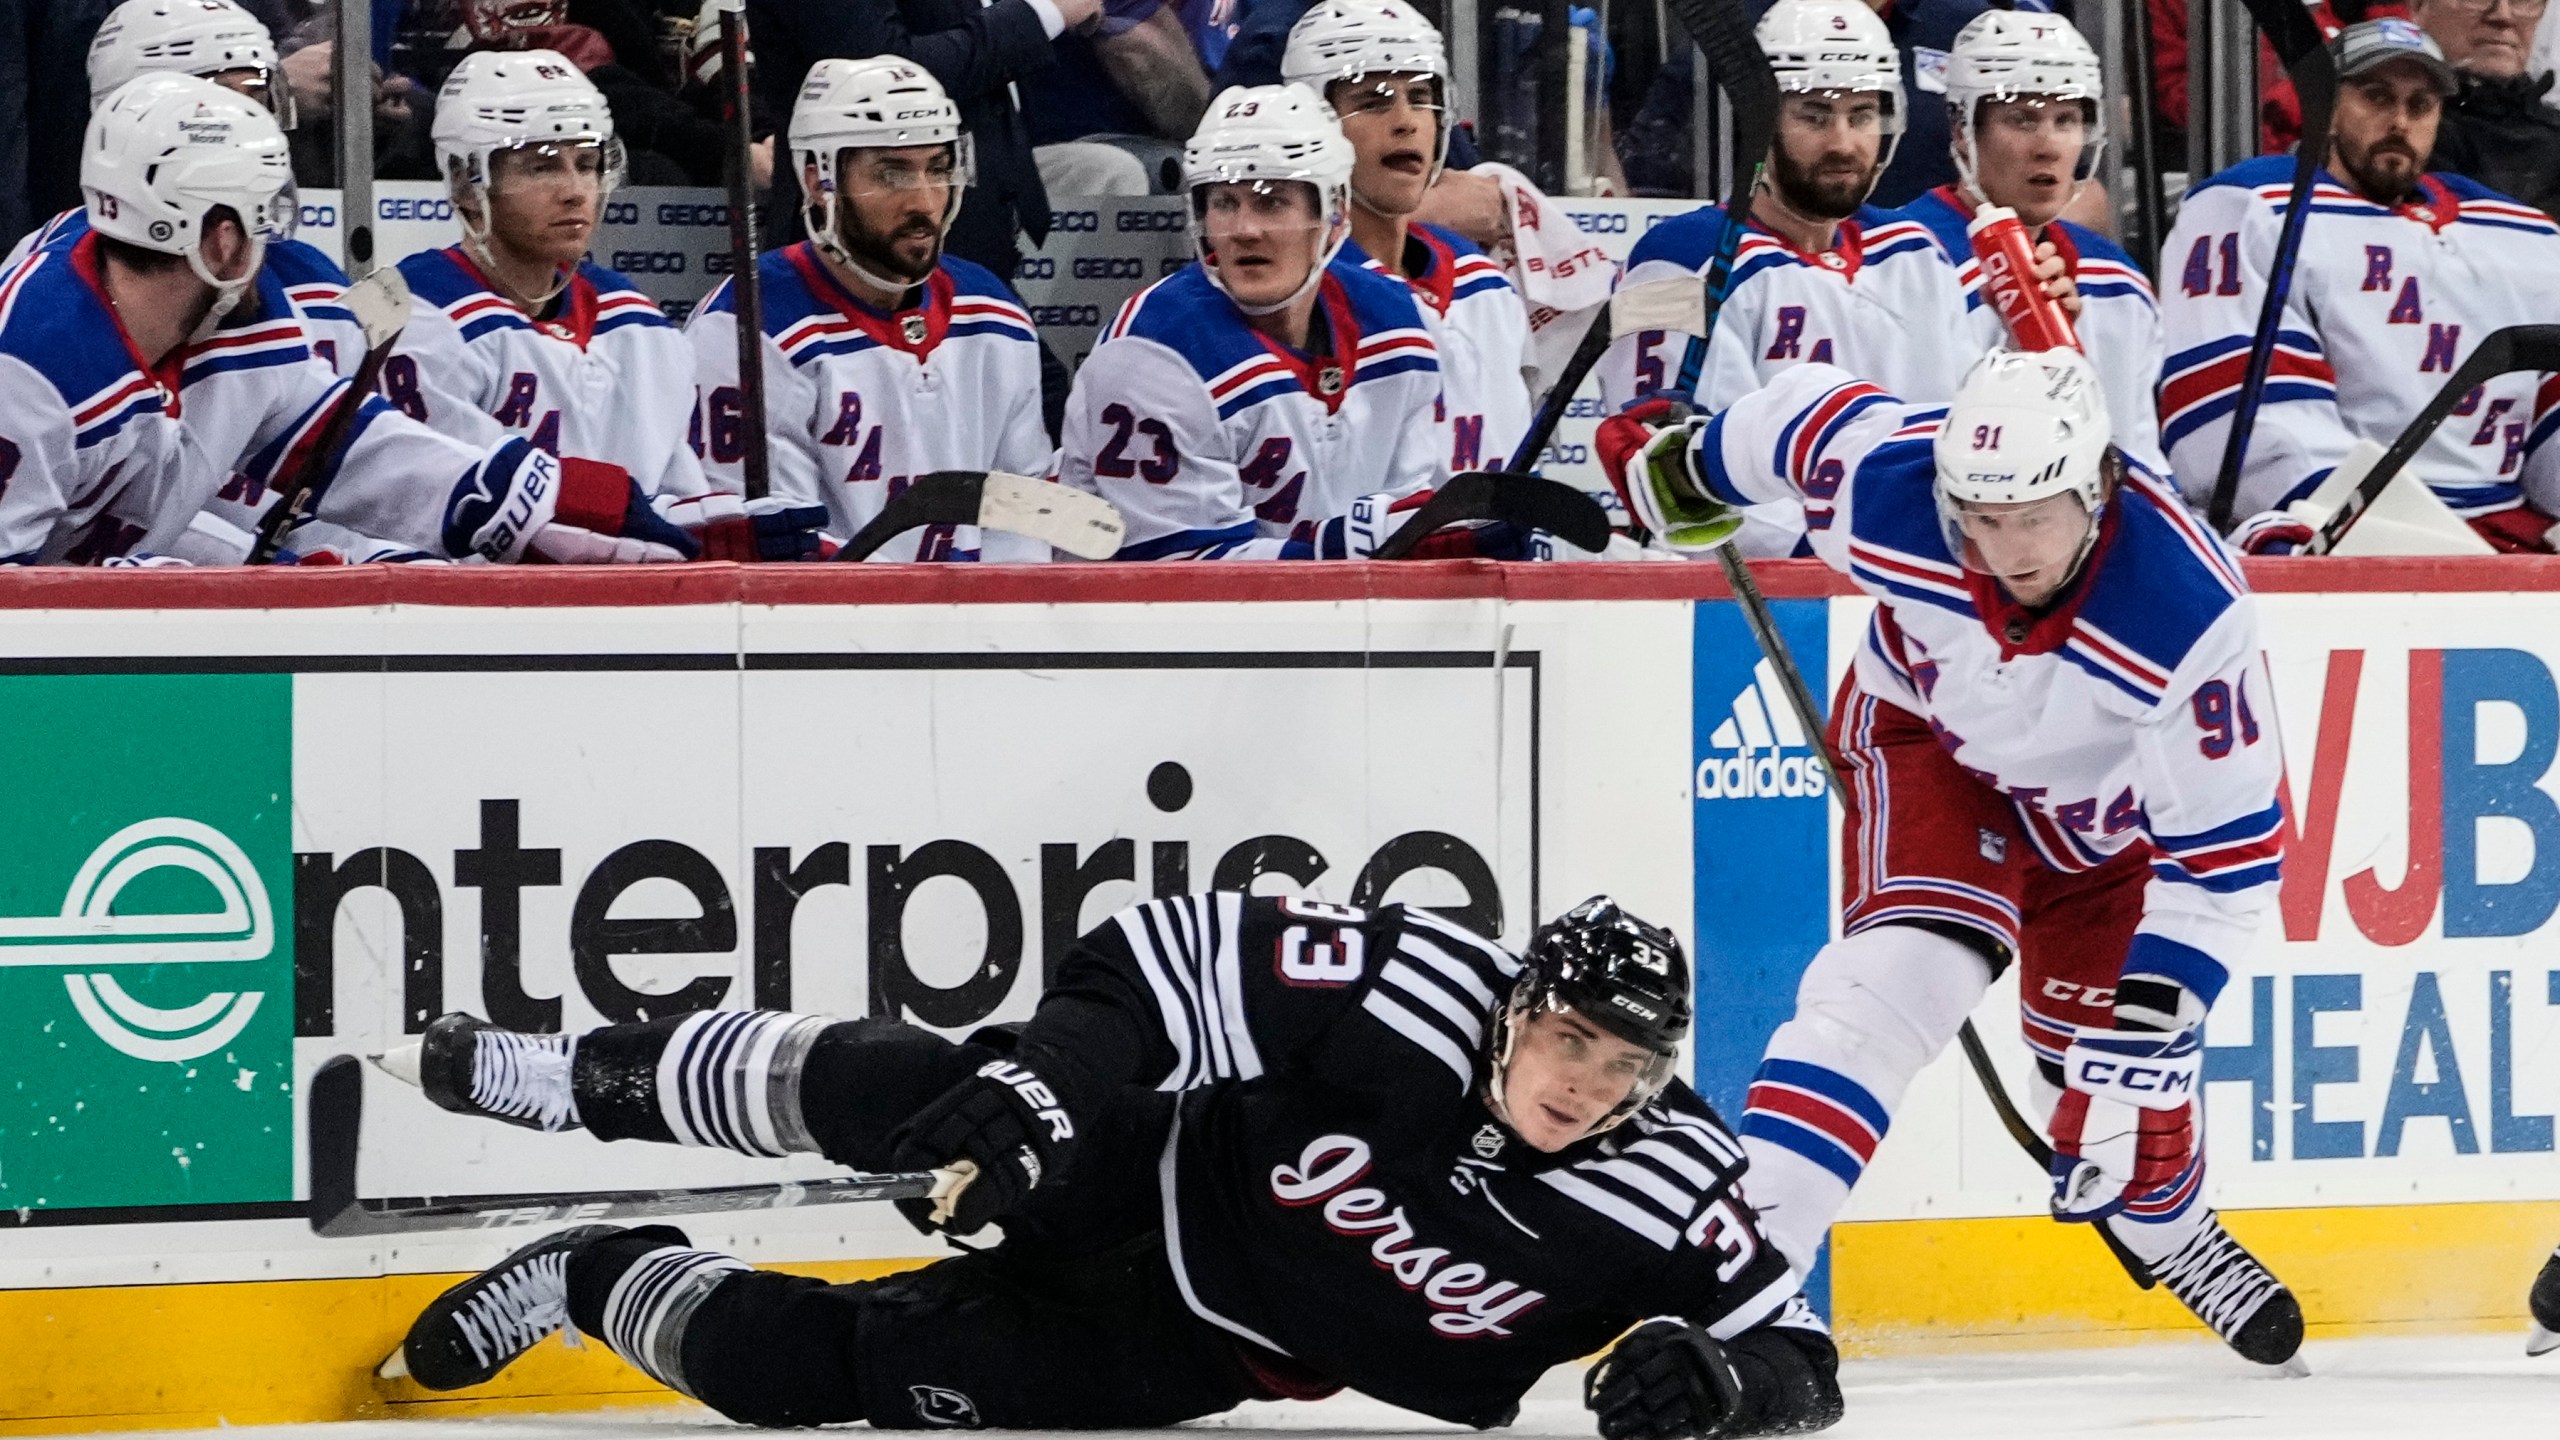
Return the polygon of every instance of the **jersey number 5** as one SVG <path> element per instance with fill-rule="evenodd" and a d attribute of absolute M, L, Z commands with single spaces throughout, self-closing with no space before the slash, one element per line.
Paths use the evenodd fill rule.
<path fill-rule="evenodd" d="M 1164 423 L 1153 418 L 1139 420 L 1126 405 L 1115 402 L 1103 408 L 1100 419 L 1113 428 L 1114 434 L 1095 459 L 1095 474 L 1108 478 L 1142 477 L 1150 483 L 1163 484 L 1172 480 L 1179 471 L 1179 461 L 1172 435 Z M 1133 461 L 1127 452 L 1134 434 L 1147 437 L 1152 443 L 1153 455 L 1142 461 Z"/>

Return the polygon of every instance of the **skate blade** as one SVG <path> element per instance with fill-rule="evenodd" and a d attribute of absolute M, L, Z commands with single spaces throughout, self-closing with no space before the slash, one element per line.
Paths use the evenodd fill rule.
<path fill-rule="evenodd" d="M 2298 1352 L 2279 1364 L 2261 1367 L 2269 1379 L 2289 1379 L 2308 1378 L 2312 1373 L 2304 1356 Z"/>
<path fill-rule="evenodd" d="M 2546 1328 L 2538 1323 L 2533 1323 L 2526 1344 L 2526 1355 L 2539 1356 L 2560 1348 L 2560 1333 Z"/>
<path fill-rule="evenodd" d="M 370 1063 L 387 1075 L 413 1087 L 421 1087 L 422 1043 L 413 1043 L 394 1047 L 387 1051 L 367 1056 Z"/>
<path fill-rule="evenodd" d="M 395 1348 L 376 1370 L 377 1377 L 388 1380 L 407 1378 L 410 1374 L 405 1355 L 405 1345 Z"/>

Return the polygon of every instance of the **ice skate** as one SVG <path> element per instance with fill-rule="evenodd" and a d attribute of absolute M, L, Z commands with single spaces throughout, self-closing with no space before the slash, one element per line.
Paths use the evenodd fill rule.
<path fill-rule="evenodd" d="M 580 1128 L 569 1069 L 575 1038 L 558 1034 L 528 1034 L 504 1030 L 474 1016 L 456 1011 L 433 1021 L 419 1039 L 373 1057 L 375 1065 L 393 1078 L 420 1087 L 433 1103 L 455 1113 L 485 1117 L 551 1133 Z"/>
<path fill-rule="evenodd" d="M 449 1391 L 488 1383 L 524 1352 L 568 1325 L 567 1261 L 581 1245 L 623 1231 L 619 1226 L 589 1225 L 564 1230 L 529 1243 L 480 1274 L 445 1291 L 416 1318 L 402 1344 L 378 1369 L 383 1378 L 407 1377 L 428 1390 Z"/>
<path fill-rule="evenodd" d="M 2528 1356 L 2538 1356 L 2560 1348 L 2560 1250 L 2556 1250 L 2538 1274 L 2529 1294 L 2529 1307 L 2533 1321 L 2526 1348 Z"/>
<path fill-rule="evenodd" d="M 2298 1354 L 2303 1336 L 2302 1308 L 2289 1289 L 2222 1227 L 2218 1217 L 2212 1217 L 2186 1246 L 2156 1267 L 2158 1280 L 2245 1359 L 2295 1376 L 2310 1373 Z"/>

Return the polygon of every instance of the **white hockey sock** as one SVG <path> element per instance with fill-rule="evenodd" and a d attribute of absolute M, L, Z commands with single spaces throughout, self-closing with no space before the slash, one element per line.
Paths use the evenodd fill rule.
<path fill-rule="evenodd" d="M 1978 953 L 1958 941 L 1908 925 L 1886 924 L 1835 941 L 1818 953 L 1800 984 L 1795 1016 L 1775 1031 L 1746 1103 L 1740 1134 L 1750 1158 L 1748 1194 L 1769 1235 L 1799 1274 L 1807 1274 L 1833 1219 L 1876 1151 L 1912 1078 L 1945 1046 L 1991 982 L 1990 968 Z"/>
<path fill-rule="evenodd" d="M 827 1017 L 763 1011 L 708 1011 L 689 1016 L 681 1023 L 658 1057 L 656 1091 L 662 1117 L 678 1144 L 723 1148 L 766 1158 L 821 1150 L 804 1121 L 800 1098 L 801 1075 L 812 1047 L 831 1022 Z"/>
<path fill-rule="evenodd" d="M 617 1355 L 668 1387 L 698 1400 L 680 1371 L 685 1325 L 711 1292 L 732 1273 L 752 1269 L 745 1261 L 717 1252 L 670 1246 L 647 1253 L 620 1276 L 607 1296 L 603 1316 L 604 1340 Z"/>

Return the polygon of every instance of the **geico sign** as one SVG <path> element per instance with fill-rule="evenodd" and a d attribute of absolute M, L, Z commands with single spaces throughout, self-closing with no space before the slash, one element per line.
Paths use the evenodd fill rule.
<path fill-rule="evenodd" d="M 1138 257 L 1120 256 L 1106 257 L 1078 257 L 1073 262 L 1073 276 L 1079 279 L 1141 279 L 1145 268 Z"/>
<path fill-rule="evenodd" d="M 436 222 L 453 220 L 455 211 L 451 200 L 442 198 L 425 198 L 415 199 L 384 197 L 377 202 L 378 218 L 383 221 L 421 221 Z"/>
<path fill-rule="evenodd" d="M 675 251 L 613 251 L 610 258 L 610 268 L 626 275 L 680 275 L 687 272 L 687 259 L 683 253 Z"/>
<path fill-rule="evenodd" d="M 730 221 L 726 204 L 666 202 L 656 206 L 656 223 L 662 226 L 694 227 L 715 226 L 726 227 Z"/>

